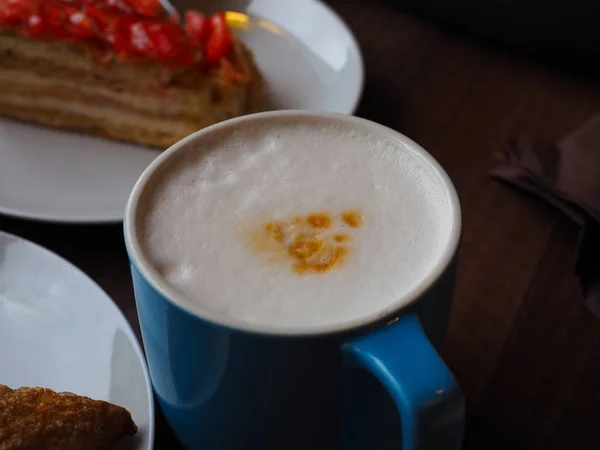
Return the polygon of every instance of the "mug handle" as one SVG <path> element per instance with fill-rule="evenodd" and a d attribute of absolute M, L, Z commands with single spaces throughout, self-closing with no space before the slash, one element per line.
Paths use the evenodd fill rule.
<path fill-rule="evenodd" d="M 464 398 L 453 376 L 424 333 L 416 314 L 410 313 L 398 318 L 384 327 L 366 335 L 354 338 L 343 344 L 341 348 L 344 364 L 347 368 L 354 367 L 362 368 L 376 377 L 392 398 L 399 412 L 402 425 L 402 450 L 456 450 L 461 448 L 464 429 Z"/>

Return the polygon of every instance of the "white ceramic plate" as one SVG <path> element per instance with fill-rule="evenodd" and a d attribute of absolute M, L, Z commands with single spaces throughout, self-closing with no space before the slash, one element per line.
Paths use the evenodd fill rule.
<path fill-rule="evenodd" d="M 0 119 L 0 213 L 25 218 L 48 221 L 92 223 L 121 221 L 129 192 L 144 169 L 159 153 L 153 150 L 41 127 Z M 242 12 L 227 15 L 239 36 L 253 49 L 268 84 L 266 109 L 301 109 L 320 110 L 350 114 L 354 112 L 362 91 L 364 70 L 360 51 L 351 33 L 345 25 L 328 7 L 316 0 L 219 0 L 219 8 Z"/>
<path fill-rule="evenodd" d="M 110 402 L 128 408 L 139 429 L 137 436 L 122 441 L 118 449 L 147 450 L 152 448 L 154 436 L 154 407 L 151 387 L 143 355 L 133 331 L 113 301 L 91 280 L 79 270 L 56 255 L 30 242 L 0 232 L 0 383 L 16 389 L 21 386 L 42 386 L 58 391 L 66 391 Z"/>

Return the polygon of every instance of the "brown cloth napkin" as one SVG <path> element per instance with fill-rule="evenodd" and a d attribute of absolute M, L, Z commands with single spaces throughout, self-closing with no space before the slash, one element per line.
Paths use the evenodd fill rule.
<path fill-rule="evenodd" d="M 574 274 L 583 299 L 596 315 L 600 317 L 600 114 L 593 117 L 581 127 L 557 143 L 552 143 L 521 138 L 509 139 L 507 148 L 498 157 L 500 164 L 491 171 L 491 175 L 537 196 L 552 204 L 581 226 L 581 230 L 578 241 L 577 256 Z"/>

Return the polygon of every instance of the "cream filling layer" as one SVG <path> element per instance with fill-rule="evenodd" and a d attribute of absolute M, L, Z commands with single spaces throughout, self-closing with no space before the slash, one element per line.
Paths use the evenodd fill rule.
<path fill-rule="evenodd" d="M 49 75 L 43 76 L 36 73 L 24 70 L 3 68 L 0 72 L 0 92 L 22 91 L 22 95 L 27 95 L 30 91 L 32 96 L 53 94 L 58 98 L 62 95 L 66 101 L 70 98 L 79 99 L 90 99 L 86 102 L 110 103 L 148 114 L 164 116 L 189 116 L 194 119 L 204 115 L 210 115 L 210 109 L 216 105 L 210 105 L 210 89 L 208 85 L 203 89 L 194 91 L 193 101 L 186 101 L 184 93 L 168 89 L 152 92 L 118 91 L 101 84 L 91 84 L 84 81 L 78 82 L 72 79 L 53 77 Z"/>
<path fill-rule="evenodd" d="M 133 111 L 122 110 L 117 107 L 93 105 L 70 100 L 64 100 L 56 98 L 42 97 L 32 98 L 9 92 L 3 92 L 0 96 L 0 103 L 15 107 L 27 108 L 44 112 L 50 112 L 78 115 L 97 121 L 101 129 L 103 124 L 109 124 L 113 127 L 123 129 L 132 127 L 171 135 L 186 135 L 200 128 L 202 124 L 198 122 L 187 120 L 178 120 L 171 118 L 147 116 Z"/>

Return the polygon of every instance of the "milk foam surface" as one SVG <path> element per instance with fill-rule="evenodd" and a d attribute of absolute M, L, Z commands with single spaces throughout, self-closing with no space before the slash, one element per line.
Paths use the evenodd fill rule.
<path fill-rule="evenodd" d="M 138 231 L 143 252 L 167 283 L 186 298 L 185 306 L 201 315 L 206 311 L 259 326 L 271 325 L 297 327 L 334 326 L 378 313 L 384 314 L 399 306 L 396 302 L 423 280 L 440 259 L 451 238 L 453 223 L 451 200 L 438 173 L 415 150 L 401 142 L 342 125 L 323 124 L 307 118 L 296 122 L 273 117 L 250 126 L 218 130 L 180 151 L 175 158 L 163 165 L 145 189 L 138 215 Z M 360 210 L 363 217 L 362 227 L 347 231 L 351 235 L 350 250 L 344 264 L 325 273 L 297 274 L 285 258 L 274 261 L 253 249 L 248 240 L 251 230 L 269 221 L 282 220 L 316 211 L 326 211 L 336 215 L 346 210 Z"/>

